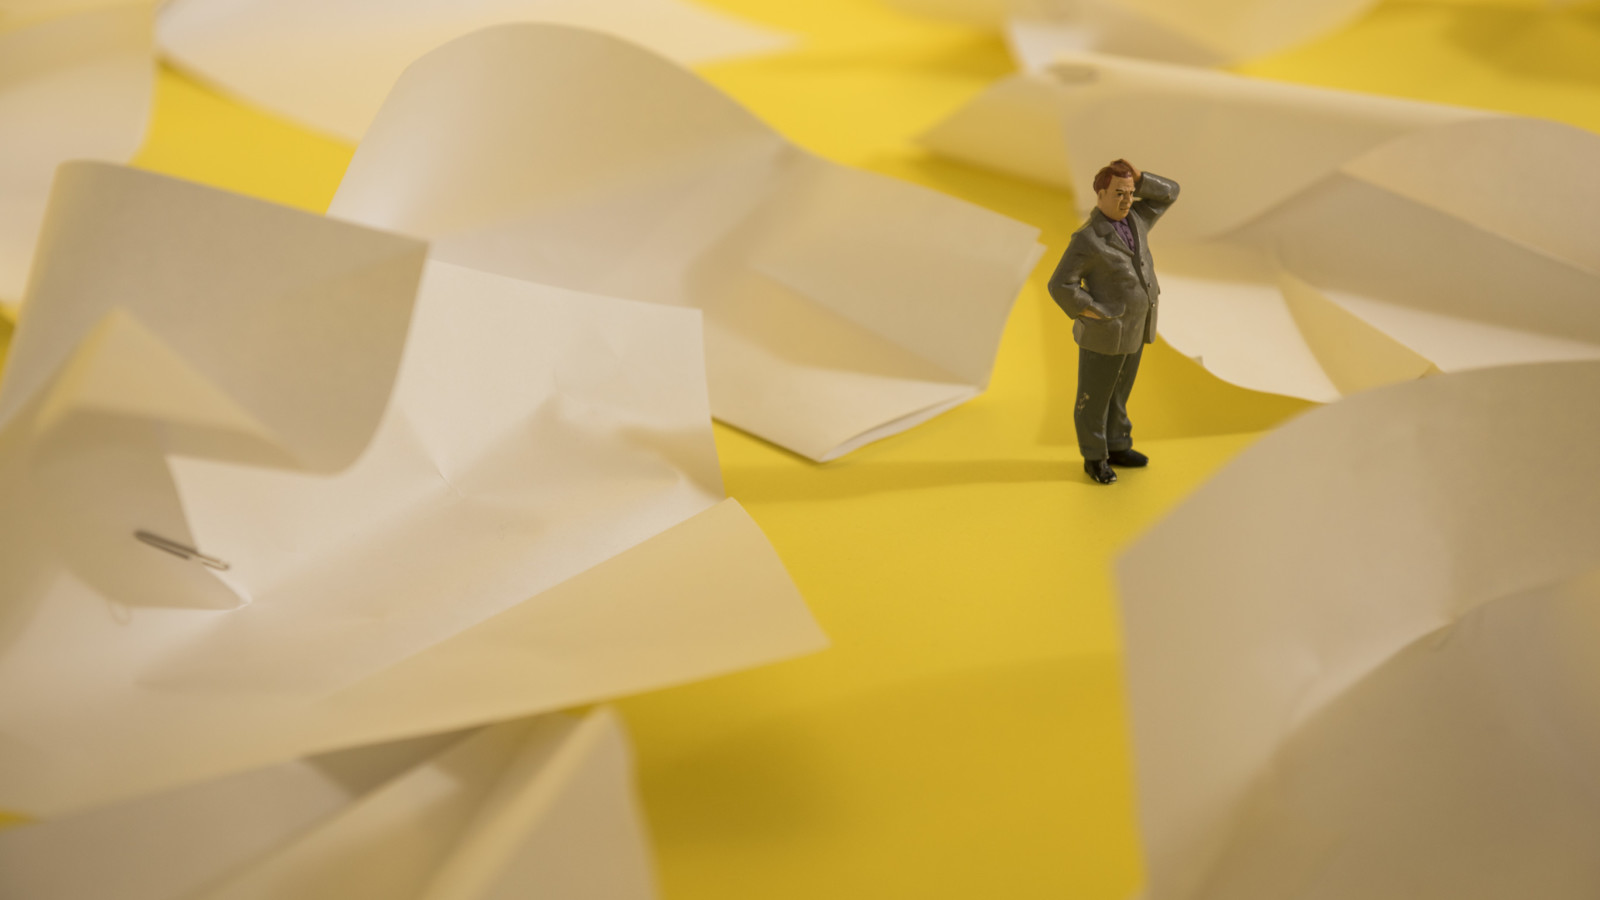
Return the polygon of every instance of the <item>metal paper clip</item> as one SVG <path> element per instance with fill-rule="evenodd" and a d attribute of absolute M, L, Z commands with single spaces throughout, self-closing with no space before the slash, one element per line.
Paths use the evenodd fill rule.
<path fill-rule="evenodd" d="M 187 560 L 194 560 L 209 568 L 220 571 L 227 571 L 230 567 L 228 563 L 202 553 L 194 548 L 146 531 L 141 530 L 134 533 L 136 539 L 149 545 Z"/>

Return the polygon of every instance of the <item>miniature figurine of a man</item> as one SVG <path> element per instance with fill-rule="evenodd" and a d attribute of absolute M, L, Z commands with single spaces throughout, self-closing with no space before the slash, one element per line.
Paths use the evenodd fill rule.
<path fill-rule="evenodd" d="M 1131 425 L 1126 408 L 1144 346 L 1155 339 L 1159 288 L 1147 240 L 1148 231 L 1176 200 L 1180 187 L 1173 181 L 1142 171 L 1121 158 L 1100 170 L 1092 183 L 1098 199 L 1086 222 L 1075 232 L 1047 287 L 1051 297 L 1074 320 L 1073 335 L 1080 348 L 1075 424 L 1086 473 L 1097 483 L 1110 484 L 1118 479 L 1112 466 L 1143 467 L 1149 458 L 1132 448 Z"/>

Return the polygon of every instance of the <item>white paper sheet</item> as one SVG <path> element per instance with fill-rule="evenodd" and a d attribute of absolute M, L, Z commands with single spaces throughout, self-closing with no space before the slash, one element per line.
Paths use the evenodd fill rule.
<path fill-rule="evenodd" d="M 1600 628 L 1600 433 L 1600 363 L 1579 362 L 1520 366 L 1441 376 L 1379 389 L 1312 412 L 1263 437 L 1122 555 L 1118 569 L 1150 900 L 1267 900 L 1407 896 L 1481 900 L 1518 896 L 1576 900 L 1600 894 L 1600 679 L 1592 662 Z"/>
<path fill-rule="evenodd" d="M 1009 308 L 1039 254 L 1036 229 L 919 187 L 828 163 L 798 149 L 693 74 L 612 37 L 555 26 L 519 25 L 485 30 L 454 42 L 418 61 L 401 79 L 352 161 L 329 214 L 429 238 L 435 259 L 565 288 L 704 310 L 712 412 L 726 422 L 813 459 L 825 460 L 908 427 L 973 397 L 986 385 Z"/>
<path fill-rule="evenodd" d="M 386 900 L 486 900 L 500 897 L 649 898 L 655 895 L 644 830 L 634 797 L 628 749 L 616 717 L 603 708 L 580 717 L 556 714 L 495 725 L 467 735 L 363 748 L 271 767 L 70 818 L 0 833 L 0 895 L 52 900 L 115 896 L 122 900 L 218 900 L 380 897 Z"/>
<path fill-rule="evenodd" d="M 354 142 L 361 138 L 394 82 L 410 63 L 441 45 L 478 29 L 507 22 L 549 22 L 597 30 L 643 45 L 686 64 L 779 50 L 792 42 L 783 34 L 736 20 L 686 0 L 317 0 L 173 0 L 160 12 L 157 41 L 169 61 L 243 99 L 318 130 Z"/>
<path fill-rule="evenodd" d="M 1600 177 L 1594 169 L 1600 137 L 1559 123 L 1263 81 L 1183 67 L 1086 54 L 999 83 L 923 137 L 937 152 L 1073 189 L 1084 212 L 1093 204 L 1092 174 L 1118 156 L 1180 182 L 1183 194 L 1153 237 L 1163 293 L 1160 329 L 1166 340 L 1222 378 L 1250 388 L 1321 401 L 1420 374 L 1511 363 L 1600 357 L 1600 216 Z"/>
<path fill-rule="evenodd" d="M 64 175 L 0 395 L 0 555 L 10 605 L 0 626 L 0 808 L 49 815 L 324 750 L 471 725 L 682 681 L 815 649 L 824 641 L 768 544 L 737 504 L 723 499 L 710 427 L 698 312 L 587 296 L 439 263 L 429 264 L 413 314 L 410 297 L 425 248 L 414 241 L 131 170 L 79 163 Z M 141 529 L 189 546 L 228 565 L 219 572 L 134 539 Z"/>
<path fill-rule="evenodd" d="M 0 3 L 0 170 L 0 305 L 20 303 L 56 166 L 70 159 L 96 159 L 120 162 L 129 159 L 141 144 L 150 113 L 154 88 L 152 33 L 152 2 L 124 2 L 83 10 L 70 6 Z"/>
<path fill-rule="evenodd" d="M 1198 65 L 1212 65 L 1271 53 L 1316 38 L 1354 21 L 1376 5 L 1376 0 L 889 0 L 894 5 L 910 11 L 984 25 L 1005 26 L 1015 56 L 1024 67 L 1036 68 L 1052 63 L 1058 53 L 1092 51 Z"/>
<path fill-rule="evenodd" d="M 0 832 L 0 896 L 52 900 L 115 896 L 120 900 L 161 900 L 168 897 L 189 897 L 251 861 L 277 852 L 290 840 L 461 740 L 463 733 L 453 732 L 338 752 L 231 775 L 48 822 L 14 826 Z"/>
<path fill-rule="evenodd" d="M 72 163 L 62 166 L 41 236 L 36 269 L 0 384 L 0 490 L 5 496 L 0 572 L 9 606 L 0 616 L 0 648 L 26 622 L 60 566 L 125 607 L 231 608 L 243 602 L 234 582 L 133 539 L 139 530 L 194 547 L 197 538 L 163 456 L 172 453 L 329 472 L 350 464 L 368 445 L 388 400 L 404 342 L 426 247 L 419 242 L 108 164 Z"/>

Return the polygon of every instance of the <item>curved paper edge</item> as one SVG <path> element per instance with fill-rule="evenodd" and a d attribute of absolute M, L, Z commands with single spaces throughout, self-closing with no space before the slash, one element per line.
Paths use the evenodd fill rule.
<path fill-rule="evenodd" d="M 1297 418 L 1248 449 L 1128 550 L 1118 562 L 1142 818 L 1153 898 L 1189 898 L 1226 846 L 1244 793 L 1294 728 L 1407 645 L 1495 599 L 1568 579 L 1590 569 L 1600 533 L 1600 482 L 1592 449 L 1600 439 L 1600 418 L 1572 414 L 1600 397 L 1600 363 L 1559 363 L 1444 375 L 1365 392 Z M 1550 451 L 1536 480 L 1500 478 L 1509 449 L 1522 446 L 1532 434 Z"/>
<path fill-rule="evenodd" d="M 722 421 L 815 459 L 856 438 L 986 383 L 1004 321 L 1038 253 L 1036 229 L 922 187 L 839 166 L 797 149 L 720 91 L 669 61 L 610 37 L 551 25 L 505 25 L 471 34 L 420 58 L 402 77 L 357 153 L 330 213 L 430 237 L 436 259 L 516 278 L 642 301 L 704 309 L 713 412 Z M 584 96 L 582 104 L 552 90 L 552 85 Z"/>
<path fill-rule="evenodd" d="M 169 741 L 94 762 L 69 777 L 40 778 L 10 762 L 0 774 L 0 807 L 40 816 L 55 816 L 309 754 L 451 730 L 553 710 L 706 678 L 819 650 L 828 643 L 766 537 L 737 503 L 729 499 L 520 604 L 320 701 L 259 709 L 229 719 L 226 705 L 212 707 L 207 724 L 216 741 Z M 26 760 L 13 745 L 10 759 Z M 73 760 L 36 761 L 71 766 Z"/>
<path fill-rule="evenodd" d="M 1426 126 L 1494 116 L 1487 113 L 1413 101 L 1279 83 L 1190 67 L 1090 53 L 1064 54 L 1043 71 L 1018 75 L 988 89 L 922 138 L 933 150 L 1073 189 L 1080 211 L 1091 209 L 1093 173 L 1114 158 L 1127 158 L 1146 170 L 1165 173 L 1183 185 L 1184 199 L 1162 220 L 1161 233 L 1167 240 L 1213 239 L 1250 222 L 1382 143 Z"/>
<path fill-rule="evenodd" d="M 794 43 L 791 35 L 679 0 L 525 0 L 521 3 L 479 4 L 449 2 L 413 3 L 403 13 L 378 0 L 174 0 L 160 12 L 156 38 L 167 61 L 238 98 L 352 144 L 362 138 L 395 82 L 409 64 L 440 46 L 478 29 L 519 21 L 542 21 L 602 31 L 643 45 L 687 65 L 781 50 Z"/>

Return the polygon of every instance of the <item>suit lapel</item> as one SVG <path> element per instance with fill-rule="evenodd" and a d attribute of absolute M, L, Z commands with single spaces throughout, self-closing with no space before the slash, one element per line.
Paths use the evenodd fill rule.
<path fill-rule="evenodd" d="M 1089 214 L 1095 230 L 1111 245 L 1131 257 L 1133 256 L 1133 252 L 1116 230 L 1110 219 L 1105 216 L 1097 207 Z"/>
<path fill-rule="evenodd" d="M 1143 256 L 1147 253 L 1149 226 L 1142 216 L 1134 216 L 1130 214 L 1130 224 L 1136 236 L 1140 255 Z"/>

